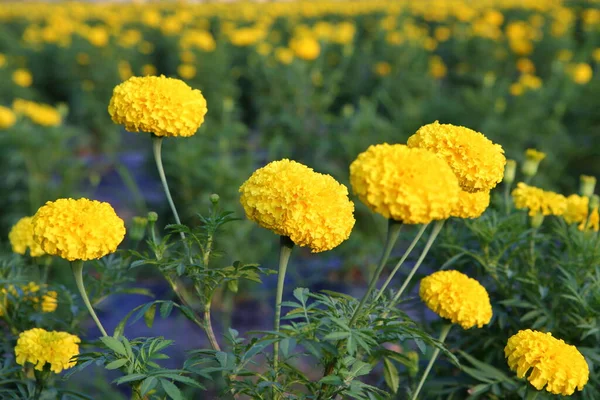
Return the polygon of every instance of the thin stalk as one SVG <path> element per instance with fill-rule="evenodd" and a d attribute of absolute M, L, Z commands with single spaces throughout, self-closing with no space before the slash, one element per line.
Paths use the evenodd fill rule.
<path fill-rule="evenodd" d="M 440 348 L 436 348 L 433 353 L 431 358 L 421 379 L 416 390 L 410 400 L 416 400 L 433 366 L 433 365 L 437 358 L 440 352 Z M 439 340 L 443 344 L 452 326 L 451 324 L 446 324 L 442 329 Z"/>
<path fill-rule="evenodd" d="M 505 183 L 504 186 L 504 199 L 506 215 L 509 215 L 511 210 L 511 205 L 512 205 L 510 197 L 510 185 L 509 185 Z"/>
<path fill-rule="evenodd" d="M 162 143 L 163 138 L 152 134 L 153 148 L 153 152 L 155 161 L 164 191 L 168 202 L 177 224 L 181 226 L 181 221 L 170 192 L 167 181 L 163 166 L 161 153 Z M 184 232 L 179 232 L 185 247 L 188 253 L 190 263 L 192 263 L 192 259 L 191 256 Z"/>
<path fill-rule="evenodd" d="M 281 306 L 286 271 L 289 260 L 294 244 L 288 236 L 280 236 L 280 254 L 278 278 L 276 295 L 275 306 L 275 310 L 274 331 L 279 332 L 280 328 Z M 275 342 L 273 355 L 274 359 L 274 364 L 275 380 L 277 380 L 278 370 L 279 342 Z"/>
<path fill-rule="evenodd" d="M 393 248 L 397 240 L 402 226 L 402 222 L 390 219 L 388 221 L 388 229 L 386 241 L 382 255 L 377 268 L 371 280 L 367 290 L 354 312 L 349 324 L 350 327 L 355 323 L 363 306 L 369 298 L 376 286 L 379 278 L 385 266 Z"/>
<path fill-rule="evenodd" d="M 422 236 L 429 224 L 424 224 L 422 226 L 410 245 L 407 249 L 402 257 L 396 265 L 383 285 L 376 296 L 375 301 L 379 299 L 399 269 L 403 264 L 410 254 Z"/>
<path fill-rule="evenodd" d="M 537 230 L 537 228 L 532 230 L 531 234 L 529 250 L 530 254 L 531 264 L 531 268 L 535 268 L 535 237 Z"/>
<path fill-rule="evenodd" d="M 394 306 L 399 301 L 400 297 L 404 291 L 407 287 L 412 278 L 422 263 L 429 251 L 432 245 L 442 228 L 444 224 L 445 220 L 437 221 L 427 242 L 424 249 L 416 263 L 413 267 L 403 284 L 390 303 L 390 307 Z"/>
<path fill-rule="evenodd" d="M 205 305 L 204 310 L 204 319 L 205 329 L 207 336 L 212 348 L 217 351 L 221 351 L 221 349 L 216 338 L 212 325 L 211 318 L 211 299 L 209 299 Z"/>
<path fill-rule="evenodd" d="M 76 260 L 71 262 L 71 265 L 76 284 L 79 291 L 88 310 L 103 336 L 108 336 L 108 335 L 97 316 L 90 302 L 88 297 L 84 286 L 82 273 L 83 269 L 83 260 Z"/>

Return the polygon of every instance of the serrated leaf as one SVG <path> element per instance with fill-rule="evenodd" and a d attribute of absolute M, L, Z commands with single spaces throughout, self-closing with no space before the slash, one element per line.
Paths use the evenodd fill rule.
<path fill-rule="evenodd" d="M 181 392 L 177 386 L 171 382 L 167 380 L 163 379 L 160 379 L 160 381 L 161 385 L 169 397 L 174 400 L 184 400 Z"/>
<path fill-rule="evenodd" d="M 387 385 L 392 391 L 394 393 L 398 392 L 400 380 L 398 371 L 396 367 L 393 363 L 389 358 L 384 358 L 384 378 Z"/>
<path fill-rule="evenodd" d="M 125 365 L 128 361 L 127 359 L 119 359 L 114 361 L 113 361 L 106 365 L 105 368 L 109 370 L 117 369 Z"/>
<path fill-rule="evenodd" d="M 119 340 L 113 337 L 107 336 L 105 336 L 100 338 L 103 343 L 110 349 L 114 351 L 116 353 L 127 357 L 127 353 L 124 346 L 123 345 Z"/>
<path fill-rule="evenodd" d="M 145 395 L 155 387 L 158 381 L 155 377 L 149 377 L 145 379 L 144 380 L 140 386 L 140 391 L 142 396 L 144 396 Z"/>

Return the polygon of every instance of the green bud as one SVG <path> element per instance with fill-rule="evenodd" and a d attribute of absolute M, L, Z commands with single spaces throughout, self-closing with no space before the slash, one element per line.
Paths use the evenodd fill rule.
<path fill-rule="evenodd" d="M 544 216 L 542 213 L 538 212 L 536 215 L 530 218 L 530 221 L 532 228 L 536 229 L 540 227 L 542 224 L 544 220 Z"/>
<path fill-rule="evenodd" d="M 516 168 L 517 164 L 515 160 L 509 159 L 506 163 L 503 182 L 504 182 L 509 185 L 513 183 L 515 179 L 516 172 Z"/>
<path fill-rule="evenodd" d="M 545 153 L 538 151 L 534 149 L 526 149 L 526 159 L 522 167 L 522 171 L 524 175 L 528 177 L 534 177 L 537 173 L 540 162 L 546 157 Z"/>
<path fill-rule="evenodd" d="M 593 176 L 580 175 L 580 193 L 582 196 L 591 197 L 594 195 L 595 188 L 596 182 L 596 178 Z"/>
<path fill-rule="evenodd" d="M 147 216 L 147 220 L 152 223 L 156 222 L 158 219 L 158 214 L 156 212 L 150 211 Z"/>
<path fill-rule="evenodd" d="M 214 193 L 209 196 L 210 201 L 213 205 L 217 205 L 220 199 L 220 196 L 218 194 L 214 194 Z"/>
<path fill-rule="evenodd" d="M 600 207 L 600 196 L 598 195 L 592 195 L 589 202 L 589 208 L 592 212 L 595 209 Z"/>
<path fill-rule="evenodd" d="M 148 219 L 143 217 L 135 216 L 132 220 L 133 224 L 129 232 L 130 237 L 134 240 L 140 240 L 144 237 L 146 228 L 148 224 Z"/>

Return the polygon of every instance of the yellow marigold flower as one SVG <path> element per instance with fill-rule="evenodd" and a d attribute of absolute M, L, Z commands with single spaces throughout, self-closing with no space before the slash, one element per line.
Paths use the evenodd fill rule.
<path fill-rule="evenodd" d="M 545 153 L 538 151 L 534 149 L 527 149 L 525 155 L 525 161 L 522 166 L 522 171 L 526 176 L 531 177 L 535 176 L 538 170 L 539 165 L 542 160 L 546 157 Z"/>
<path fill-rule="evenodd" d="M 296 56 L 301 59 L 310 61 L 314 60 L 319 56 L 321 49 L 318 41 L 311 37 L 305 36 L 307 37 L 294 38 L 290 41 L 289 46 Z"/>
<path fill-rule="evenodd" d="M 143 131 L 152 133 L 158 136 L 181 136 L 185 137 L 194 135 L 204 121 L 204 117 L 207 111 L 206 101 L 199 90 L 190 88 L 184 81 L 162 76 L 133 77 L 114 88 L 113 94 L 108 109 L 112 119 L 115 123 L 123 124 L 128 131 L 133 132 Z"/>
<path fill-rule="evenodd" d="M 310 247 L 314 253 L 333 249 L 349 237 L 355 222 L 353 214 L 354 205 L 348 198 L 348 189 L 329 175 L 317 173 L 310 168 L 294 161 L 285 159 L 273 162 L 255 171 L 252 175 L 239 189 L 241 196 L 240 200 L 248 218 L 263 227 L 272 230 L 278 235 L 287 236 L 297 245 Z"/>
<path fill-rule="evenodd" d="M 233 30 L 228 34 L 230 40 L 232 44 L 239 47 L 243 47 L 251 45 L 256 43 L 263 39 L 267 35 L 264 29 L 257 27 L 246 27 Z"/>
<path fill-rule="evenodd" d="M 566 207 L 565 211 L 562 215 L 563 219 L 569 224 L 575 223 L 579 224 L 578 229 L 582 231 L 592 230 L 597 232 L 599 229 L 599 219 L 598 208 L 593 209 L 588 222 L 589 204 L 589 198 L 585 196 L 581 196 L 574 194 L 566 198 Z"/>
<path fill-rule="evenodd" d="M 50 105 L 19 99 L 15 99 L 13 102 L 13 110 L 17 113 L 25 116 L 35 123 L 42 126 L 56 126 L 60 125 L 62 121 L 62 117 L 58 110 Z"/>
<path fill-rule="evenodd" d="M 178 75 L 185 79 L 191 79 L 195 77 L 196 75 L 196 68 L 194 65 L 188 64 L 180 64 L 177 69 Z"/>
<path fill-rule="evenodd" d="M 6 107 L 0 106 L 0 129 L 7 129 L 12 127 L 16 122 L 16 117 L 14 113 L 11 109 Z"/>
<path fill-rule="evenodd" d="M 483 214 L 490 204 L 490 191 L 485 191 L 475 192 L 473 193 L 460 190 L 459 199 L 452 211 L 451 216 L 461 218 L 478 218 Z"/>
<path fill-rule="evenodd" d="M 436 79 L 440 79 L 446 76 L 447 72 L 447 68 L 441 57 L 434 55 L 429 58 L 429 73 L 432 77 Z"/>
<path fill-rule="evenodd" d="M 579 63 L 574 65 L 569 69 L 572 80 L 576 83 L 582 85 L 587 84 L 591 80 L 593 75 L 593 71 L 590 65 L 586 63 Z"/>
<path fill-rule="evenodd" d="M 463 190 L 471 192 L 482 191 L 489 191 L 502 181 L 506 161 L 502 147 L 486 138 L 483 134 L 465 127 L 448 124 L 441 124 L 437 121 L 433 123 L 423 126 L 413 135 L 408 140 L 407 145 L 412 148 L 416 147 L 430 150 L 446 161 L 456 175 Z"/>
<path fill-rule="evenodd" d="M 142 70 L 141 71 L 143 76 L 154 75 L 156 75 L 157 71 L 156 67 L 154 65 L 150 64 L 146 64 L 142 66 Z"/>
<path fill-rule="evenodd" d="M 12 77 L 13 82 L 19 86 L 24 87 L 29 87 L 31 86 L 33 82 L 33 78 L 31 74 L 28 70 L 21 68 L 19 68 L 13 72 Z"/>
<path fill-rule="evenodd" d="M 390 64 L 387 62 L 379 62 L 374 65 L 373 70 L 375 74 L 382 77 L 390 74 L 392 69 Z"/>
<path fill-rule="evenodd" d="M 357 157 L 350 166 L 350 181 L 354 192 L 371 210 L 386 217 L 409 224 L 419 224 L 448 218 L 458 199 L 460 189 L 457 179 L 446 162 L 429 151 L 421 149 L 412 149 L 404 145 L 379 144 L 371 146 Z"/>
<path fill-rule="evenodd" d="M 77 362 L 70 360 L 75 356 L 79 354 L 79 348 L 80 338 L 66 332 L 52 331 L 48 331 L 38 328 L 33 328 L 20 334 L 15 347 L 16 362 L 20 365 L 24 365 L 28 362 L 34 364 L 36 370 L 42 371 L 47 363 L 50 364 L 50 369 L 52 372 L 59 373 L 64 369 L 72 368 Z"/>
<path fill-rule="evenodd" d="M 37 211 L 32 220 L 34 240 L 38 242 L 46 253 L 59 256 L 70 261 L 97 259 L 114 252 L 125 236 L 125 229 L 123 220 L 119 218 L 110 204 L 103 202 L 82 198 L 77 200 L 71 199 L 59 199 L 53 202 L 49 201 Z"/>
<path fill-rule="evenodd" d="M 49 291 L 44 295 L 42 297 L 41 309 L 44 313 L 48 313 L 53 312 L 57 309 L 58 303 L 57 299 L 58 295 L 56 291 Z"/>
<path fill-rule="evenodd" d="M 294 58 L 294 53 L 291 49 L 287 48 L 280 47 L 275 50 L 275 58 L 281 63 L 285 65 L 288 65 L 292 63 Z"/>
<path fill-rule="evenodd" d="M 531 370 L 527 379 L 538 391 L 546 387 L 546 391 L 556 394 L 571 395 L 577 389 L 581 391 L 588 381 L 589 377 L 589 368 L 585 359 L 575 346 L 569 345 L 561 339 L 554 338 L 551 333 L 544 333 L 528 329 L 521 331 L 509 338 L 504 351 L 510 369 L 516 372 L 519 378 L 523 378 Z"/>
<path fill-rule="evenodd" d="M 436 272 L 421 280 L 419 292 L 421 298 L 430 309 L 442 317 L 450 320 L 456 324 L 460 324 L 464 330 L 476 326 L 480 328 L 491 320 L 492 312 L 489 296 L 485 288 L 477 281 L 458 271 L 452 270 L 445 270 Z"/>
<path fill-rule="evenodd" d="M 40 245 L 34 241 L 33 232 L 32 217 L 23 217 L 12 227 L 9 233 L 9 239 L 13 253 L 24 254 L 29 247 L 31 257 L 38 257 L 45 254 Z"/>
<path fill-rule="evenodd" d="M 528 209 L 529 211 L 528 215 L 533 217 L 540 213 L 545 216 L 550 215 L 563 215 L 567 207 L 567 199 L 562 195 L 549 191 L 545 191 L 539 188 L 527 185 L 521 181 L 512 192 L 514 202 L 516 209 Z"/>

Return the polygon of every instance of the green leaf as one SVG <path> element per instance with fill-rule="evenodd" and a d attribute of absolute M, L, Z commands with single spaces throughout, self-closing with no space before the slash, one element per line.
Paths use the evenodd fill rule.
<path fill-rule="evenodd" d="M 173 383 L 169 381 L 164 379 L 160 379 L 160 381 L 161 385 L 169 397 L 174 400 L 184 400 L 184 399 L 181 392 L 177 386 L 173 384 Z"/>
<path fill-rule="evenodd" d="M 158 380 L 154 377 L 147 377 L 149 378 L 144 379 L 140 387 L 140 391 L 142 396 L 145 395 L 156 386 Z"/>
<path fill-rule="evenodd" d="M 130 374 L 117 379 L 113 382 L 117 384 L 117 385 L 128 382 L 137 381 L 141 380 L 147 377 L 147 374 L 135 373 L 134 374 Z"/>
<path fill-rule="evenodd" d="M 293 338 L 286 338 L 280 342 L 280 346 L 281 354 L 285 357 L 287 358 L 291 352 L 295 349 L 296 345 L 296 340 Z"/>
<path fill-rule="evenodd" d="M 125 365 L 128 361 L 127 359 L 119 359 L 114 361 L 113 361 L 106 365 L 105 368 L 109 370 L 117 369 Z"/>
<path fill-rule="evenodd" d="M 218 351 L 215 355 L 215 357 L 219 363 L 221 367 L 225 368 L 227 365 L 227 360 L 228 356 L 227 353 L 226 353 L 222 351 Z"/>
<path fill-rule="evenodd" d="M 295 288 L 293 292 L 294 297 L 299 301 L 304 304 L 306 303 L 308 292 L 309 294 L 309 289 L 305 288 Z"/>
<path fill-rule="evenodd" d="M 392 361 L 388 358 L 384 358 L 384 378 L 387 385 L 392 391 L 394 393 L 398 392 L 400 380 L 398 371 L 396 367 Z"/>
<path fill-rule="evenodd" d="M 114 351 L 116 353 L 127 357 L 127 353 L 124 346 L 123 345 L 119 340 L 113 337 L 107 336 L 103 336 L 105 337 L 101 337 L 101 341 L 110 349 Z"/>
<path fill-rule="evenodd" d="M 151 328 L 153 324 L 156 312 L 156 304 L 153 304 L 144 314 L 144 320 L 147 326 L 147 327 Z"/>
<path fill-rule="evenodd" d="M 351 333 L 347 332 L 343 332 L 339 331 L 337 332 L 333 332 L 326 335 L 323 339 L 326 340 L 332 340 L 334 341 L 344 339 L 349 337 Z"/>
<path fill-rule="evenodd" d="M 173 307 L 173 302 L 169 301 L 167 301 L 162 304 L 161 305 L 160 310 L 160 314 L 162 318 L 166 318 L 171 314 Z"/>
<path fill-rule="evenodd" d="M 326 384 L 326 385 L 339 386 L 343 385 L 343 382 L 341 378 L 335 375 L 328 375 L 319 380 L 319 383 Z"/>

